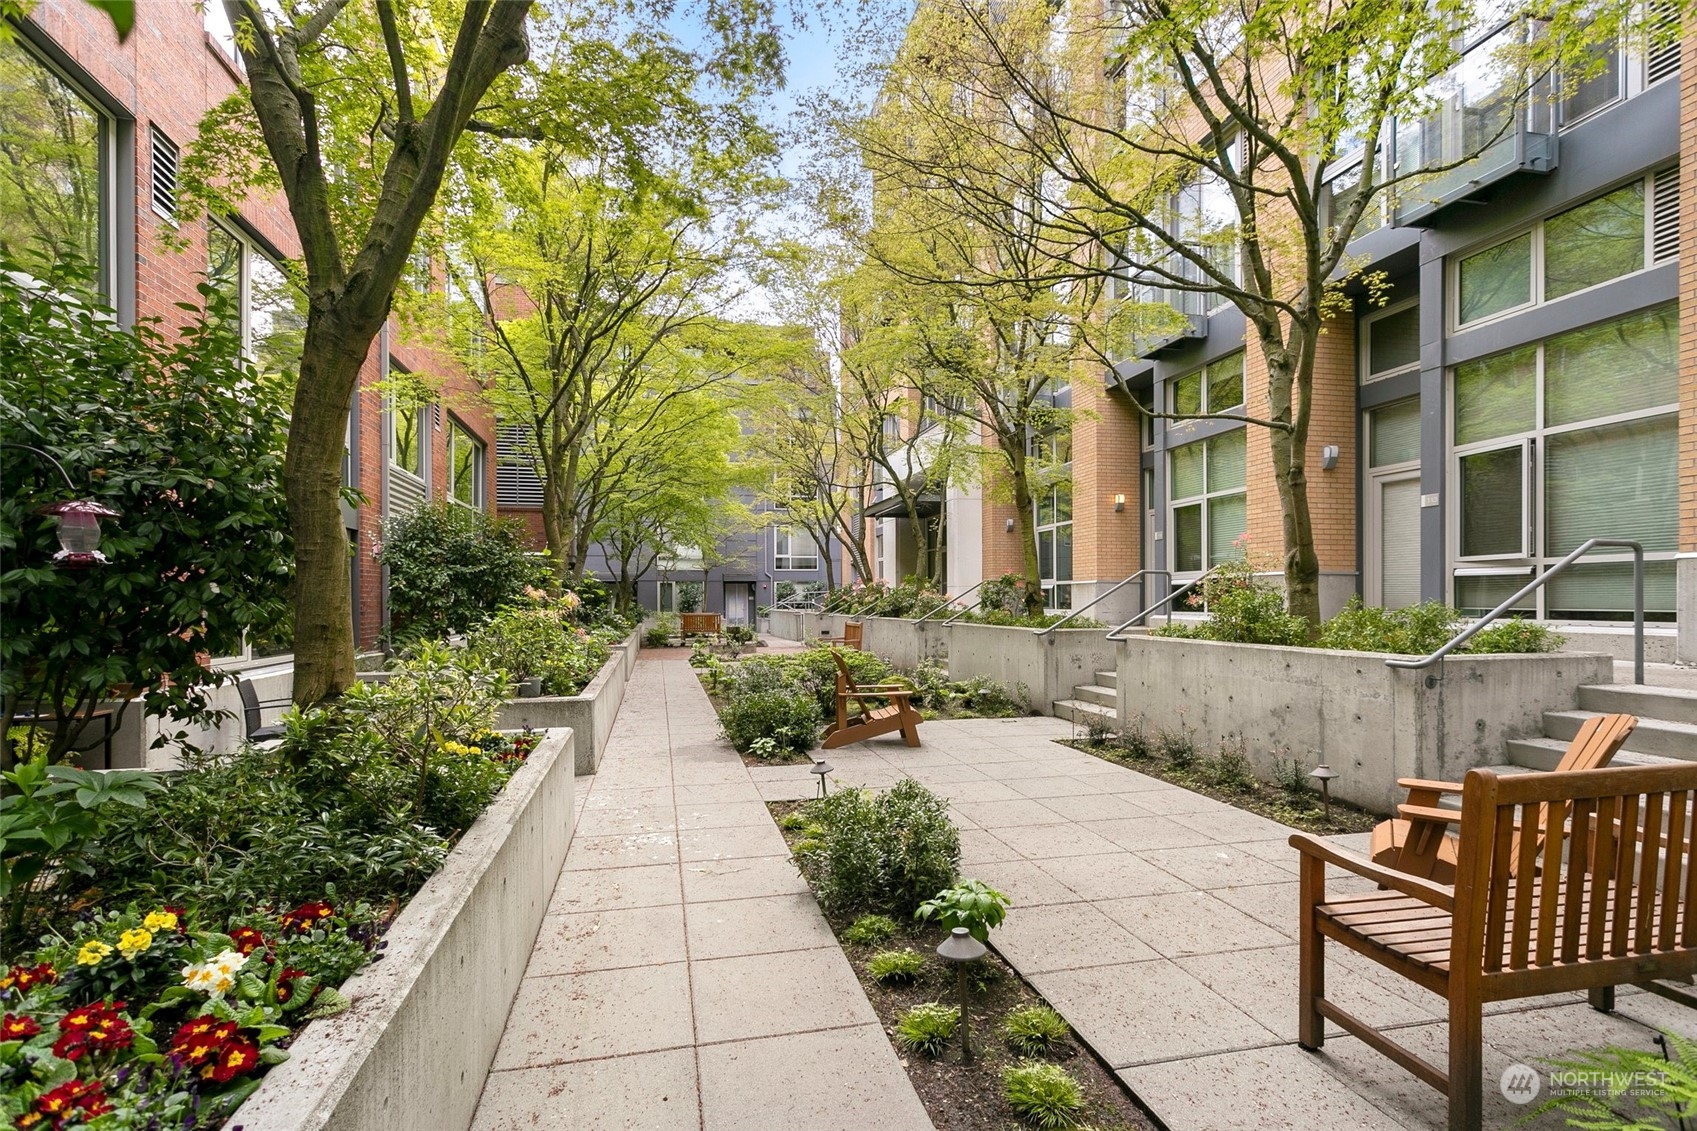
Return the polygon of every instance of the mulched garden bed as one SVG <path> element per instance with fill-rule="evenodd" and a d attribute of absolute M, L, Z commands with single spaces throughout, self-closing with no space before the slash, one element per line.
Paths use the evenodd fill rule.
<path fill-rule="evenodd" d="M 1177 766 L 1161 755 L 1151 752 L 1141 758 L 1116 741 L 1092 742 L 1087 739 L 1056 740 L 1101 759 L 1190 790 L 1309 833 L 1327 836 L 1370 831 L 1383 817 L 1335 798 L 1331 801 L 1329 821 L 1319 793 L 1309 790 L 1298 792 L 1252 778 L 1220 782 L 1215 759 L 1198 756 L 1187 766 Z"/>
<path fill-rule="evenodd" d="M 848 943 L 842 937 L 852 918 L 826 916 L 930 1117 L 939 1131 L 1000 1131 L 1025 1126 L 1002 1097 L 1002 1070 L 1025 1059 L 1008 1047 L 999 1032 L 1003 1018 L 1014 1008 L 1048 1003 L 993 951 L 977 963 L 968 1012 L 975 1060 L 972 1066 L 961 1065 L 958 1037 L 936 1060 L 904 1051 L 894 1038 L 897 1020 L 913 1005 L 934 1001 L 950 1006 L 958 1004 L 957 972 L 935 954 L 947 931 L 916 923 L 879 945 Z M 1103 1131 L 1152 1131 L 1156 1126 L 1116 1076 L 1072 1033 L 1060 1046 L 1041 1059 L 1059 1063 L 1080 1083 L 1086 1103 L 1077 1126 Z M 867 961 L 877 952 L 910 948 L 925 957 L 925 970 L 912 985 L 887 985 L 874 980 L 867 971 Z M 802 802 L 780 801 L 767 803 L 776 820 L 799 808 Z M 796 830 L 782 830 L 792 847 L 801 835 Z"/>

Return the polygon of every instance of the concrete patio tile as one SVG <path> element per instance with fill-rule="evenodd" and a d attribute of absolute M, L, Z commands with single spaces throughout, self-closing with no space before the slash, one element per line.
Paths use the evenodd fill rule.
<path fill-rule="evenodd" d="M 962 865 L 969 869 L 979 864 L 1020 859 L 1020 855 L 992 833 L 978 829 L 961 829 L 960 834 Z"/>
<path fill-rule="evenodd" d="M 987 776 L 993 779 L 1007 781 L 1051 778 L 1064 775 L 1064 767 L 1057 767 L 1041 760 L 1019 759 L 1010 759 L 1005 761 L 983 761 L 975 760 L 976 767 Z"/>
<path fill-rule="evenodd" d="M 684 785 L 734 783 L 746 780 L 753 776 L 754 771 L 742 764 L 740 758 L 726 752 L 726 760 L 677 762 L 673 766 L 673 783 L 676 788 Z"/>
<path fill-rule="evenodd" d="M 565 867 L 568 871 L 588 869 L 627 867 L 675 862 L 677 858 L 677 838 L 674 832 L 646 832 L 592 837 L 576 835 L 570 844 Z"/>
<path fill-rule="evenodd" d="M 1289 1045 L 1190 1058 L 1121 1070 L 1118 1075 L 1156 1112 L 1171 1131 L 1395 1131 L 1400 1125 L 1385 1112 L 1347 1088 L 1341 1088 L 1325 1067 L 1299 1048 Z"/>
<path fill-rule="evenodd" d="M 1117 848 L 1112 842 L 1071 822 L 1063 824 L 1005 826 L 996 830 L 997 837 L 1025 858 L 1041 861 L 1062 857 L 1096 855 L 1115 852 Z"/>
<path fill-rule="evenodd" d="M 691 784 L 676 786 L 677 804 L 680 810 L 708 804 L 749 801 L 758 799 L 758 792 L 752 780 L 745 779 L 739 782 L 734 781 L 714 784 Z"/>
<path fill-rule="evenodd" d="M 766 825 L 743 825 L 709 829 L 687 829 L 678 834 L 680 857 L 685 864 L 704 860 L 733 859 L 758 856 L 788 855 L 788 848 L 776 825 L 769 820 Z"/>
<path fill-rule="evenodd" d="M 765 856 L 728 860 L 696 862 L 682 865 L 684 901 L 691 904 L 708 901 L 751 898 L 805 892 L 809 890 L 787 854 L 780 856 Z"/>
<path fill-rule="evenodd" d="M 835 941 L 810 892 L 785 895 L 689 904 L 685 910 L 686 930 L 690 959 L 699 960 L 833 946 Z"/>
<path fill-rule="evenodd" d="M 1109 854 L 1058 858 L 1036 862 L 1040 868 L 1085 900 L 1100 901 L 1185 891 L 1188 887 L 1182 881 L 1133 854 L 1117 851 Z"/>
<path fill-rule="evenodd" d="M 1080 822 L 1079 826 L 1103 837 L 1130 852 L 1213 844 L 1205 835 L 1163 817 L 1153 816 L 1086 822 Z"/>
<path fill-rule="evenodd" d="M 1155 952 L 1087 902 L 1023 908 L 990 933 L 990 941 L 1001 955 L 1026 977 L 1045 972 L 1135 962 L 1158 957 Z"/>
<path fill-rule="evenodd" d="M 686 961 L 683 907 L 679 903 L 642 908 L 612 909 L 545 917 L 538 934 L 525 977 L 536 977 Z"/>
<path fill-rule="evenodd" d="M 1300 856 L 1297 850 L 1288 844 L 1288 837 L 1294 830 L 1286 828 L 1284 837 L 1277 839 L 1257 840 L 1240 843 L 1238 847 L 1243 851 L 1287 871 L 1293 877 L 1300 875 Z M 1334 867 L 1328 871 L 1337 871 Z"/>
<path fill-rule="evenodd" d="M 681 963 L 525 979 L 514 1001 L 493 1066 L 494 1070 L 533 1066 L 687 1046 L 694 1042 L 689 1000 L 689 977 L 686 964 Z"/>
<path fill-rule="evenodd" d="M 1626 994 L 1627 986 L 1617 990 L 1617 1014 L 1659 1031 L 1672 1031 L 1697 1041 L 1697 1014 L 1688 1007 L 1650 993 Z"/>
<path fill-rule="evenodd" d="M 603 809 L 587 808 L 579 819 L 576 835 L 589 836 L 627 835 L 637 833 L 671 832 L 678 827 L 676 812 L 672 807 L 621 807 Z"/>
<path fill-rule="evenodd" d="M 562 1065 L 491 1072 L 472 1124 L 472 1131 L 696 1131 L 699 1127 L 698 1087 L 694 1049 L 685 1048 Z"/>
<path fill-rule="evenodd" d="M 978 865 L 972 878 L 976 878 L 1007 895 L 1012 908 L 1016 909 L 1049 904 L 1078 902 L 1081 897 L 1036 864 L 1025 860 L 983 862 Z"/>
<path fill-rule="evenodd" d="M 1229 807 L 1224 811 L 1183 812 L 1175 810 L 1171 819 L 1205 834 L 1218 841 L 1233 843 L 1256 841 L 1278 842 L 1292 858 L 1297 854 L 1288 846 L 1288 837 L 1296 830 L 1255 813 Z"/>
<path fill-rule="evenodd" d="M 742 825 L 771 824 L 772 817 L 762 800 L 752 799 L 721 803 L 685 805 L 680 804 L 677 811 L 677 827 L 681 830 L 720 828 Z"/>
<path fill-rule="evenodd" d="M 991 830 L 1020 825 L 1059 824 L 1066 820 L 1039 802 L 1031 799 L 990 802 L 964 802 L 951 806 L 976 825 Z"/>
<path fill-rule="evenodd" d="M 1293 879 L 1277 883 L 1241 886 L 1217 890 L 1211 893 L 1224 903 L 1268 925 L 1289 938 L 1296 939 L 1299 933 L 1299 912 L 1300 884 Z"/>
<path fill-rule="evenodd" d="M 1628 1047 L 1655 1054 L 1660 1052 L 1652 1042 L 1653 1030 L 1637 1021 L 1618 1013 L 1606 1014 L 1594 1010 L 1584 1001 L 1565 1005 L 1486 1015 L 1483 1024 L 1484 1040 L 1508 1056 L 1523 1063 L 1536 1064 L 1545 1060 L 1568 1058 L 1574 1052 L 1607 1046 Z M 1683 1036 L 1697 1031 L 1697 1020 L 1688 1009 L 1684 1022 L 1677 1031 Z"/>
<path fill-rule="evenodd" d="M 603 869 L 563 875 L 547 911 L 551 915 L 582 911 L 675 904 L 683 901 L 677 864 Z"/>
<path fill-rule="evenodd" d="M 1010 779 L 1006 783 L 1017 795 L 1038 800 L 1046 800 L 1055 798 L 1101 796 L 1100 785 L 1068 774 L 1057 774 L 1052 776 Z"/>
<path fill-rule="evenodd" d="M 810 779 L 806 781 L 794 780 L 776 780 L 759 783 L 758 790 L 762 802 L 779 801 L 808 800 L 817 796 L 817 786 L 815 781 Z"/>
<path fill-rule="evenodd" d="M 1216 954 L 1279 945 L 1287 940 L 1277 931 L 1231 907 L 1205 891 L 1184 891 L 1176 893 L 1103 901 L 1097 904 L 1103 911 L 1167 959 L 1200 954 Z"/>
<path fill-rule="evenodd" d="M 1234 807 L 1203 794 L 1179 787 L 1172 795 L 1162 798 L 1161 807 L 1163 814 L 1174 815 L 1183 813 L 1202 814 L 1227 814 L 1243 812 Z"/>
<path fill-rule="evenodd" d="M 1170 961 L 1156 960 L 1035 975 L 1029 980 L 1110 1065 L 1119 1068 L 1150 1061 L 1179 1058 L 1275 1043 L 1276 1036 Z"/>
<path fill-rule="evenodd" d="M 975 768 L 951 762 L 946 763 L 928 764 L 915 766 L 896 762 L 895 768 L 929 786 L 933 787 L 940 784 L 991 780 L 988 776 Z"/>
<path fill-rule="evenodd" d="M 699 1050 L 703 1125 L 715 1131 L 772 1131 L 775 1127 L 811 1131 L 932 1131 L 933 1126 L 879 1025 L 716 1045 Z"/>
<path fill-rule="evenodd" d="M 824 948 L 691 962 L 690 973 L 698 1039 L 703 1044 L 864 1024 L 877 1024 L 877 1017 L 842 951 L 834 944 Z"/>
<path fill-rule="evenodd" d="M 585 803 L 587 811 L 623 808 L 664 808 L 674 805 L 672 785 L 622 788 L 610 787 L 603 781 L 600 788 L 593 788 L 586 795 Z"/>
<path fill-rule="evenodd" d="M 1023 796 L 1004 782 L 985 779 L 970 781 L 941 783 L 932 788 L 936 794 L 953 802 L 991 802 L 1017 800 Z"/>
<path fill-rule="evenodd" d="M 1049 796 L 1041 799 L 1046 806 L 1069 821 L 1079 822 L 1132 819 L 1152 816 L 1151 810 L 1124 796 L 1103 793 L 1086 785 L 1090 793 L 1070 796 Z"/>
<path fill-rule="evenodd" d="M 1182 879 L 1199 890 L 1205 890 L 1279 882 L 1288 878 L 1288 872 L 1242 851 L 1233 844 L 1216 843 L 1210 845 L 1181 848 L 1150 849 L 1138 853 L 1146 860 Z"/>

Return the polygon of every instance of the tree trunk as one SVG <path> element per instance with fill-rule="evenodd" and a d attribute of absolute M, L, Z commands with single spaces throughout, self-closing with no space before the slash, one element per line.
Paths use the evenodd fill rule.
<path fill-rule="evenodd" d="M 1306 456 L 1310 411 L 1310 379 L 1316 328 L 1297 323 L 1290 326 L 1290 343 L 1262 341 L 1268 364 L 1269 415 L 1272 420 L 1290 420 L 1291 430 L 1273 429 L 1270 434 L 1271 454 L 1282 514 L 1283 563 L 1288 611 L 1309 621 L 1311 637 L 1317 633 L 1320 622 L 1319 569 L 1307 492 Z"/>
<path fill-rule="evenodd" d="M 376 330 L 341 327 L 314 314 L 310 318 L 302 354 L 285 455 L 284 490 L 295 544 L 293 701 L 305 707 L 340 693 L 356 680 L 348 542 L 339 506 L 345 431 L 361 364 Z"/>
<path fill-rule="evenodd" d="M 1034 502 L 1025 463 L 1023 445 L 1018 445 L 1012 450 L 1004 443 L 1003 449 L 1013 467 L 1010 474 L 1017 531 L 1022 543 L 1022 555 L 1026 585 L 1024 600 L 1026 616 L 1040 618 L 1045 611 L 1036 541 Z"/>

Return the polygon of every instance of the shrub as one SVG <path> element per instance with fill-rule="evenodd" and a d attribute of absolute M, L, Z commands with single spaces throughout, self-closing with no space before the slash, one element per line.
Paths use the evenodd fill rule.
<path fill-rule="evenodd" d="M 1128 757 L 1138 760 L 1145 760 L 1152 756 L 1155 751 L 1155 743 L 1144 726 L 1144 717 L 1140 714 L 1135 714 L 1128 726 L 1123 729 L 1120 736 L 1120 744 L 1125 750 Z"/>
<path fill-rule="evenodd" d="M 1544 653 L 1557 651 L 1566 639 L 1545 625 L 1521 618 L 1514 618 L 1495 623 L 1482 630 L 1469 641 L 1464 651 L 1474 654 L 1528 653 Z"/>
<path fill-rule="evenodd" d="M 925 965 L 925 958 L 911 948 L 897 951 L 885 951 L 875 954 L 868 962 L 867 971 L 876 981 L 886 984 L 906 984 L 914 982 L 922 975 Z"/>
<path fill-rule="evenodd" d="M 860 917 L 844 931 L 843 940 L 852 944 L 873 945 L 883 943 L 892 937 L 898 930 L 898 924 L 888 916 L 879 914 L 868 914 Z"/>
<path fill-rule="evenodd" d="M 1309 626 L 1306 620 L 1287 611 L 1281 589 L 1259 577 L 1255 566 L 1247 558 L 1222 564 L 1200 587 L 1200 595 L 1208 611 L 1208 618 L 1199 624 L 1170 624 L 1151 634 L 1244 643 L 1295 646 L 1308 644 Z"/>
<path fill-rule="evenodd" d="M 932 1002 L 913 1006 L 898 1019 L 895 1029 L 896 1039 L 903 1049 L 933 1058 L 941 1054 L 954 1036 L 959 1024 L 960 1009 Z"/>
<path fill-rule="evenodd" d="M 1364 605 L 1358 596 L 1353 596 L 1346 607 L 1322 625 L 1318 643 L 1324 648 L 1406 654 L 1428 654 L 1444 644 L 1458 631 L 1461 621 L 1460 613 L 1437 601 L 1391 610 Z"/>
<path fill-rule="evenodd" d="M 1110 715 L 1091 712 L 1084 716 L 1085 739 L 1090 745 L 1097 746 L 1103 745 L 1110 741 L 1113 736 L 1115 728 L 1115 719 Z"/>
<path fill-rule="evenodd" d="M 946 802 L 912 779 L 904 779 L 881 796 L 864 789 L 847 788 L 807 806 L 808 817 L 820 824 L 819 834 L 796 847 L 797 864 L 813 886 L 823 908 L 835 914 L 875 911 L 909 918 L 924 899 L 955 882 L 960 854 L 959 834 L 948 818 Z"/>
<path fill-rule="evenodd" d="M 817 699 L 806 685 L 796 679 L 781 659 L 750 658 L 732 666 L 725 680 L 725 702 L 720 712 L 720 722 L 727 739 L 739 752 L 754 753 L 758 742 L 763 756 L 806 752 L 814 747 L 823 718 Z"/>
<path fill-rule="evenodd" d="M 968 879 L 939 892 L 916 909 L 915 918 L 925 921 L 935 921 L 947 930 L 963 926 L 980 942 L 986 942 L 988 931 L 998 926 L 1005 918 L 1008 902 L 1006 895 L 977 880 Z"/>
<path fill-rule="evenodd" d="M 1294 757 L 1287 759 L 1276 756 L 1273 761 L 1273 781 L 1279 788 L 1292 795 L 1303 795 L 1308 792 L 1306 775 L 1300 760 Z"/>
<path fill-rule="evenodd" d="M 1179 730 L 1161 730 L 1156 737 L 1155 744 L 1158 751 L 1173 767 L 1183 769 L 1192 765 L 1196 758 L 1193 728 L 1182 724 Z"/>
<path fill-rule="evenodd" d="M 596 633 L 572 623 L 565 608 L 533 605 L 503 607 L 489 622 L 471 631 L 465 654 L 472 662 L 500 671 L 513 681 L 539 676 L 545 694 L 557 696 L 578 694 L 595 676 L 610 656 L 609 643 Z"/>
<path fill-rule="evenodd" d="M 643 640 L 644 646 L 656 648 L 667 646 L 672 638 L 677 637 L 681 631 L 681 620 L 677 614 L 664 612 L 656 615 L 654 622 L 644 633 Z"/>
<path fill-rule="evenodd" d="M 1065 1042 L 1070 1031 L 1066 1022 L 1056 1011 L 1044 1005 L 1034 1004 L 1015 1008 L 1006 1015 L 1001 1030 L 1003 1037 L 1014 1050 L 1024 1056 L 1032 1057 L 1052 1052 Z"/>
<path fill-rule="evenodd" d="M 450 633 L 466 632 L 489 618 L 493 609 L 518 599 L 527 586 L 534 587 L 546 581 L 546 566 L 528 552 L 528 534 L 523 524 L 445 501 L 436 501 L 385 521 L 378 561 L 389 569 L 389 599 L 395 633 L 402 638 L 441 638 Z"/>
<path fill-rule="evenodd" d="M 1078 1126 L 1084 1107 L 1083 1091 L 1077 1081 L 1060 1066 L 1044 1063 L 1025 1063 L 1004 1069 L 1002 1079 L 1004 1099 L 1021 1119 L 1036 1127 L 1046 1129 L 1068 1128 Z"/>
<path fill-rule="evenodd" d="M 1240 734 L 1224 741 L 1215 757 L 1210 760 L 1206 768 L 1209 780 L 1222 790 L 1240 792 L 1248 791 L 1256 780 L 1246 752 L 1246 743 Z"/>
<path fill-rule="evenodd" d="M 1556 1110 L 1567 1116 L 1567 1126 L 1626 1131 L 1653 1128 L 1684 1127 L 1697 1110 L 1697 1041 L 1670 1031 L 1652 1038 L 1663 1050 L 1616 1048 L 1582 1051 L 1566 1059 L 1549 1061 L 1551 1068 L 1581 1074 L 1607 1085 L 1596 1091 L 1585 1089 L 1553 1097 L 1527 1114 L 1526 1120 Z"/>

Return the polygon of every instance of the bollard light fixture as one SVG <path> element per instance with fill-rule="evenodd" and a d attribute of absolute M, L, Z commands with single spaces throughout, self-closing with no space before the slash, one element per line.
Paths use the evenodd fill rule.
<path fill-rule="evenodd" d="M 827 762 L 820 760 L 815 761 L 809 772 L 818 777 L 817 798 L 824 799 L 828 794 L 827 775 L 833 772 L 833 767 Z"/>
<path fill-rule="evenodd" d="M 1337 772 L 1324 763 L 1320 763 L 1308 776 L 1319 782 L 1323 794 L 1324 816 L 1325 820 L 1330 821 L 1330 796 L 1329 792 L 1330 782 L 1339 776 Z"/>
<path fill-rule="evenodd" d="M 988 952 L 987 947 L 972 936 L 966 927 L 955 927 L 947 938 L 935 949 L 938 955 L 957 969 L 960 1018 L 959 1025 L 963 1065 L 969 1066 L 974 1063 L 969 1030 L 969 997 L 968 964 L 983 958 Z"/>

